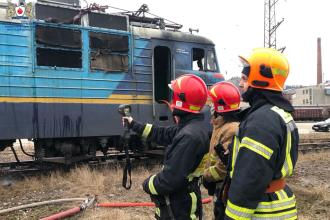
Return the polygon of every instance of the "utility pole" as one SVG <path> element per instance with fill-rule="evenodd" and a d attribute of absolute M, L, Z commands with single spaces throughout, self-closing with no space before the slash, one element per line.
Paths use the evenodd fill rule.
<path fill-rule="evenodd" d="M 282 52 L 285 50 L 285 46 L 279 49 L 277 49 L 276 38 L 276 32 L 277 28 L 281 25 L 284 20 L 284 17 L 280 22 L 276 22 L 276 4 L 279 0 L 265 0 L 264 3 L 264 47 L 273 48 L 278 50 Z"/>

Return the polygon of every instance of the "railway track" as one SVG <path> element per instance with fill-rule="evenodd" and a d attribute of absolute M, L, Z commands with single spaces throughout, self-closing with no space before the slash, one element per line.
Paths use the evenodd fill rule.
<path fill-rule="evenodd" d="M 22 178 L 30 176 L 34 176 L 40 174 L 45 174 L 50 173 L 57 170 L 67 171 L 73 168 L 84 165 L 88 165 L 92 168 L 111 167 L 124 167 L 125 163 L 125 153 L 110 153 L 105 156 L 100 154 L 94 157 L 90 157 L 88 160 L 80 161 L 76 163 L 72 163 L 68 164 L 62 163 L 63 158 L 48 158 L 43 161 L 31 160 L 22 161 L 18 162 L 10 162 L 0 163 L 0 178 L 6 176 L 14 176 L 14 178 Z M 130 151 L 130 160 L 132 164 L 132 167 L 139 166 L 148 166 L 156 164 L 160 164 L 160 157 L 153 155 L 153 157 L 149 157 L 144 154 L 134 154 Z"/>
<path fill-rule="evenodd" d="M 303 138 L 305 139 L 300 139 L 299 147 L 298 150 L 303 153 L 319 151 L 324 150 L 329 150 L 330 148 L 330 138 Z"/>
<path fill-rule="evenodd" d="M 305 143 L 319 143 L 330 142 L 330 138 L 329 139 L 321 138 L 302 138 L 304 139 L 300 139 L 300 144 Z M 330 134 L 328 135 L 330 136 Z"/>
<path fill-rule="evenodd" d="M 324 150 L 329 150 L 330 148 L 330 142 L 315 142 L 313 143 L 303 143 L 299 144 L 299 146 L 298 150 L 303 153 L 319 151 Z"/>
<path fill-rule="evenodd" d="M 49 158 L 44 161 L 29 160 L 18 162 L 12 162 L 0 163 L 0 177 L 9 175 L 13 175 L 17 177 L 26 177 L 31 175 L 35 175 L 48 173 L 52 172 L 56 170 L 69 170 L 72 168 L 82 165 L 88 165 L 93 168 L 104 167 L 123 167 L 125 164 L 125 156 L 123 152 L 112 152 L 105 156 L 103 155 L 98 155 L 82 162 L 67 164 L 59 162 L 63 160 L 63 158 Z M 301 139 L 298 150 L 303 153 L 317 152 L 330 149 L 330 139 L 319 139 L 316 138 L 312 139 Z M 149 152 L 146 154 L 133 154 L 131 151 L 130 155 L 133 166 L 146 166 L 158 163 L 160 163 L 160 159 L 162 155 L 161 152 Z"/>

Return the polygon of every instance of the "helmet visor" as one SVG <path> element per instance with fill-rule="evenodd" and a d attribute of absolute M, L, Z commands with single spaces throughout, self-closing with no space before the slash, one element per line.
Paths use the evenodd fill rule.
<path fill-rule="evenodd" d="M 244 67 L 250 67 L 250 66 L 249 62 L 244 58 L 245 57 L 239 56 L 239 59 L 241 63 L 243 66 Z"/>
<path fill-rule="evenodd" d="M 171 82 L 169 85 L 168 83 L 168 87 L 172 90 L 170 91 L 173 91 L 173 87 Z"/>
<path fill-rule="evenodd" d="M 244 58 L 241 56 L 239 56 L 239 59 L 242 65 L 243 65 L 242 74 L 247 75 L 245 76 L 249 76 L 250 72 L 250 65 L 248 61 Z"/>

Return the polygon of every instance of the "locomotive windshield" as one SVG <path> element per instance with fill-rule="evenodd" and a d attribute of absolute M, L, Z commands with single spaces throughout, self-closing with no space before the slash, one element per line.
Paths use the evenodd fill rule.
<path fill-rule="evenodd" d="M 193 70 L 202 71 L 204 70 L 204 59 L 205 53 L 203 49 L 197 48 L 193 48 L 193 61 L 192 66 Z"/>
<path fill-rule="evenodd" d="M 218 71 L 217 65 L 216 58 L 215 54 L 213 50 L 209 50 L 207 53 L 207 66 L 206 64 L 207 71 L 211 71 L 214 72 Z"/>
<path fill-rule="evenodd" d="M 217 72 L 218 70 L 216 56 L 214 50 L 208 50 L 206 56 L 205 55 L 205 50 L 200 48 L 193 48 L 192 51 L 193 55 L 192 66 L 192 70 L 200 71 L 204 71 Z"/>

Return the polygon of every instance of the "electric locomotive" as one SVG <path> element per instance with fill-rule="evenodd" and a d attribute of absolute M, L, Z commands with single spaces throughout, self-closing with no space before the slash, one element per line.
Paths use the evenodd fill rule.
<path fill-rule="evenodd" d="M 29 139 L 34 142 L 35 156 L 38 160 L 53 160 L 68 163 L 93 156 L 100 150 L 105 154 L 112 148 L 117 150 L 122 148 L 120 139 L 123 129 L 117 110 L 118 104 L 130 104 L 135 119 L 164 126 L 173 123 L 170 111 L 166 103 L 171 97 L 169 86 L 170 81 L 182 74 L 192 73 L 200 76 L 208 86 L 225 79 L 220 73 L 214 44 L 210 39 L 194 34 L 180 31 L 182 26 L 159 17 L 147 17 L 148 8 L 144 4 L 138 11 L 112 14 L 105 13 L 106 8 L 93 4 L 83 9 L 76 4 L 43 0 L 32 4 L 21 1 L 16 5 L 7 6 L 7 18 L 0 21 L 0 151 L 11 145 L 18 139 Z M 143 145 L 133 134 L 129 145 L 134 149 L 151 150 L 152 145 Z M 16 13 L 9 14 L 10 9 Z"/>

